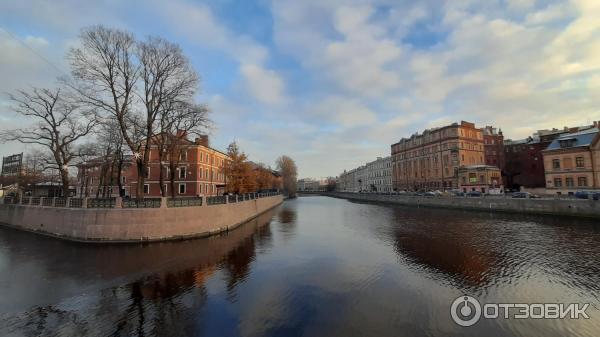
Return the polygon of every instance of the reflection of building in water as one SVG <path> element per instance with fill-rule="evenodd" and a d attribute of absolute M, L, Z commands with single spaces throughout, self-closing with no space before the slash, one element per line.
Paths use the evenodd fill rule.
<path fill-rule="evenodd" d="M 269 211 L 250 222 L 222 235 L 204 239 L 148 244 L 137 246 L 78 246 L 77 264 L 93 266 L 74 276 L 76 283 L 83 284 L 91 279 L 103 278 L 102 282 L 113 282 L 129 275 L 153 273 L 125 286 L 118 286 L 98 291 L 97 296 L 86 294 L 71 298 L 61 297 L 58 307 L 50 306 L 29 311 L 17 316 L 0 318 L 0 335 L 4 335 L 3 325 L 10 324 L 12 331 L 19 331 L 28 336 L 31 322 L 35 322 L 35 335 L 55 335 L 60 328 L 60 334 L 83 336 L 89 335 L 134 336 L 162 335 L 184 336 L 197 334 L 195 321 L 189 318 L 199 314 L 207 298 L 205 282 L 218 271 L 224 271 L 225 281 L 229 292 L 235 297 L 235 288 L 250 273 L 250 264 L 255 260 L 256 250 L 271 244 L 272 236 L 268 226 L 275 212 Z M 73 248 L 71 243 L 38 240 L 52 247 L 56 254 L 72 254 Z M 67 248 L 63 252 L 55 245 L 63 245 Z M 86 304 L 83 308 L 77 303 L 86 300 Z M 185 296 L 193 292 L 194 296 Z"/>
<path fill-rule="evenodd" d="M 493 250 L 493 244 L 485 239 L 486 232 L 478 232 L 478 228 L 468 221 L 463 223 L 458 220 L 453 220 L 451 214 L 441 220 L 439 212 L 434 215 L 419 212 L 419 218 L 430 218 L 414 223 L 408 220 L 416 216 L 413 210 L 404 209 L 397 214 L 399 221 L 402 225 L 395 229 L 395 243 L 398 253 L 404 256 L 410 262 L 416 263 L 419 267 L 449 275 L 457 282 L 470 286 L 480 286 L 489 283 L 499 262 L 497 255 Z M 456 237 L 441 233 L 434 228 L 438 226 L 450 227 L 457 233 Z M 475 212 L 473 216 L 477 216 Z"/>

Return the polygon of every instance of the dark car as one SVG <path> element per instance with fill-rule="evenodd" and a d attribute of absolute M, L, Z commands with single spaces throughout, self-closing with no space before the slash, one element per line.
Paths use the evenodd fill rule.
<path fill-rule="evenodd" d="M 425 191 L 424 196 L 429 197 L 435 197 L 436 195 L 436 193 L 432 192 L 426 192 Z"/>
<path fill-rule="evenodd" d="M 467 193 L 467 196 L 470 197 L 482 197 L 483 195 L 483 193 L 478 191 L 471 191 Z"/>
<path fill-rule="evenodd" d="M 593 197 L 590 192 L 586 191 L 576 191 L 574 194 L 575 198 L 580 199 L 589 199 L 592 197 Z"/>
<path fill-rule="evenodd" d="M 530 193 L 526 192 L 515 192 L 512 194 L 512 198 L 530 198 Z"/>

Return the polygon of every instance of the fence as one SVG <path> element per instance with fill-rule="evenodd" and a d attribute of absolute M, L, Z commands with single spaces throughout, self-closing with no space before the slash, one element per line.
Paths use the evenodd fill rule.
<path fill-rule="evenodd" d="M 68 198 L 55 198 L 54 201 L 54 207 L 66 207 L 67 199 Z"/>
<path fill-rule="evenodd" d="M 114 198 L 97 198 L 93 199 L 88 199 L 87 202 L 87 208 L 114 208 L 116 204 L 116 199 Z"/>
<path fill-rule="evenodd" d="M 33 206 L 40 206 L 66 208 L 114 208 L 118 207 L 127 208 L 160 208 L 165 198 L 167 208 L 182 207 L 196 207 L 205 205 L 202 197 L 159 198 L 145 198 L 141 200 L 135 199 L 123 199 L 118 203 L 117 198 L 68 198 L 28 197 L 24 196 L 21 198 L 14 196 L 7 196 L 3 198 L 3 204 L 17 204 Z M 279 195 L 282 193 L 276 192 L 268 192 L 266 193 L 251 193 L 240 195 L 220 196 L 210 196 L 206 197 L 206 205 L 219 205 L 229 203 L 236 203 Z"/>
<path fill-rule="evenodd" d="M 184 198 L 186 197 L 182 198 L 171 198 L 167 200 L 167 207 L 171 208 L 174 207 L 188 207 L 201 206 L 203 205 L 202 200 L 204 199 L 195 197 L 189 198 Z"/>
<path fill-rule="evenodd" d="M 83 199 L 81 198 L 72 198 L 69 200 L 69 204 L 68 207 L 73 208 L 82 208 L 83 206 Z"/>
<path fill-rule="evenodd" d="M 160 208 L 161 206 L 161 199 L 159 198 L 145 198 L 141 200 L 135 199 L 123 199 L 122 203 L 122 207 L 125 208 Z"/>
<path fill-rule="evenodd" d="M 212 197 L 207 197 L 207 205 L 212 205 L 225 204 L 226 202 L 226 196 L 210 196 Z"/>

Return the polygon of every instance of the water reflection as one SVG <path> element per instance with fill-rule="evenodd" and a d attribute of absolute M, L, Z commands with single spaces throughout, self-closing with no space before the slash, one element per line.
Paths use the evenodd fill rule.
<path fill-rule="evenodd" d="M 208 239 L 141 245 L 92 246 L 70 243 L 4 229 L 0 233 L 0 336 L 399 336 L 600 336 L 600 277 L 600 227 L 592 221 L 564 218 L 423 209 L 359 203 L 321 197 L 308 197 L 287 201 L 275 210 L 225 235 Z M 453 299 L 466 292 L 485 302 L 527 302 L 591 303 L 590 320 L 487 320 L 467 329 L 458 326 L 450 320 L 449 307 Z"/>
<path fill-rule="evenodd" d="M 393 211 L 396 225 L 394 231 L 396 247 L 399 254 L 418 268 L 426 269 L 434 273 L 442 273 L 443 277 L 466 289 L 479 289 L 532 276 L 533 272 L 544 273 L 548 275 L 571 275 L 568 279 L 560 281 L 595 291 L 600 290 L 596 277 L 591 276 L 600 274 L 600 266 L 594 262 L 600 260 L 600 252 L 598 248 L 600 229 L 592 220 L 555 217 L 541 217 L 442 210 L 431 212 L 425 212 L 408 208 L 397 207 Z"/>
<path fill-rule="evenodd" d="M 256 254 L 256 247 L 269 245 L 271 238 L 269 225 L 274 212 L 267 212 L 250 222 L 229 233 L 205 239 L 136 245 L 92 246 L 60 241 L 4 229 L 3 243 L 7 260 L 13 261 L 33 259 L 51 283 L 43 285 L 47 290 L 48 299 L 39 295 L 28 300 L 37 302 L 54 301 L 56 297 L 68 298 L 56 305 L 36 306 L 32 310 L 16 315 L 6 313 L 0 316 L 0 336 L 72 336 L 100 336 L 104 335 L 121 336 L 171 335 L 176 336 L 187 335 L 193 331 L 195 324 L 193 318 L 206 300 L 205 282 L 220 269 L 226 281 L 228 291 L 233 297 L 235 286 L 246 278 Z M 103 289 L 97 294 L 81 294 L 71 297 L 69 291 L 61 288 L 56 289 L 60 294 L 51 292 L 52 284 L 84 284 L 90 281 L 96 282 L 88 290 Z M 71 266 L 84 267 L 80 270 L 72 268 L 68 274 L 63 274 L 66 265 L 51 265 L 61 259 L 69 258 L 76 248 L 77 254 Z M 138 279 L 126 285 L 104 288 L 107 282 L 113 280 L 120 284 L 129 278 Z M 7 303 L 5 296 L 1 301 L 5 308 L 17 310 L 13 303 Z M 43 261 L 42 254 L 44 250 L 53 252 L 53 257 Z M 27 289 L 20 289 L 24 291 L 16 296 L 26 297 Z M 27 255 L 22 255 L 22 247 L 28 247 Z M 33 240 L 36 244 L 30 248 L 31 241 L 25 240 Z"/>

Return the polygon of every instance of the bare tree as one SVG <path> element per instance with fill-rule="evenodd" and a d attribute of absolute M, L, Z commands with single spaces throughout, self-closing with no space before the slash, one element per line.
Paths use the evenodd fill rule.
<path fill-rule="evenodd" d="M 151 144 L 161 121 L 161 113 L 168 111 L 167 107 L 178 103 L 191 101 L 198 87 L 198 76 L 178 46 L 163 39 L 150 37 L 144 41 L 136 41 L 132 34 L 125 31 L 95 26 L 83 30 L 80 37 L 82 44 L 81 48 L 72 49 L 69 54 L 73 77 L 77 80 L 71 86 L 79 92 L 82 100 L 99 108 L 117 120 L 123 139 L 135 157 L 138 178 L 136 192 L 138 198 L 143 197 L 143 188 L 150 155 Z"/>
<path fill-rule="evenodd" d="M 43 89 L 35 88 L 30 91 L 21 90 L 14 94 L 9 95 L 10 100 L 13 104 L 13 109 L 19 114 L 37 121 L 32 127 L 5 131 L 0 134 L 0 139 L 7 141 L 17 141 L 22 143 L 39 145 L 45 148 L 51 158 L 47 163 L 47 169 L 57 169 L 60 175 L 64 196 L 69 192 L 69 168 L 77 155 L 76 146 L 78 141 L 90 133 L 97 123 L 97 119 L 94 110 L 86 110 L 80 105 L 67 100 L 59 89 Z"/>
<path fill-rule="evenodd" d="M 168 105 L 168 110 L 162 113 L 161 128 L 160 136 L 156 138 L 159 156 L 160 165 L 160 178 L 161 192 L 164 197 L 167 194 L 164 188 L 164 168 L 162 163 L 166 162 L 169 169 L 167 170 L 170 183 L 171 196 L 175 198 L 175 181 L 177 177 L 177 168 L 181 161 L 185 161 L 187 157 L 186 149 L 190 143 L 188 136 L 201 136 L 211 124 L 211 122 L 208 117 L 209 110 L 206 106 L 186 103 L 179 103 L 174 106 Z"/>
<path fill-rule="evenodd" d="M 283 179 L 283 187 L 286 194 L 290 197 L 295 197 L 297 188 L 297 168 L 295 163 L 293 159 L 288 156 L 284 155 L 277 159 L 277 167 L 281 174 Z"/>

